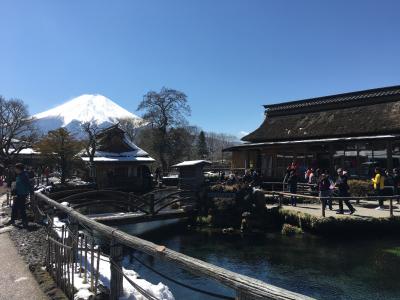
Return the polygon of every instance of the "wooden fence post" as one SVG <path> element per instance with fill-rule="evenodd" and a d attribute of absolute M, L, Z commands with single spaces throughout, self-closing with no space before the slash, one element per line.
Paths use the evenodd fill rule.
<path fill-rule="evenodd" d="M 321 204 L 322 210 L 322 217 L 325 217 L 325 199 L 320 197 L 319 198 L 319 199 L 322 205 Z"/>
<path fill-rule="evenodd" d="M 283 195 L 281 194 L 279 194 L 279 207 L 282 207 L 283 199 Z"/>
<path fill-rule="evenodd" d="M 32 204 L 32 209 L 34 216 L 34 221 L 35 223 L 39 223 L 43 221 L 43 217 L 40 212 L 39 205 L 39 201 L 36 194 L 35 195 L 34 193 L 33 198 L 31 194 Z"/>
<path fill-rule="evenodd" d="M 110 265 L 111 271 L 110 294 L 110 300 L 117 300 L 122 293 L 123 289 L 123 282 L 122 267 L 121 263 L 123 258 L 123 249 L 121 245 L 117 244 L 112 240 L 110 248 Z"/>
<path fill-rule="evenodd" d="M 391 196 L 390 201 L 390 217 L 391 219 L 394 215 L 393 214 L 393 199 Z"/>

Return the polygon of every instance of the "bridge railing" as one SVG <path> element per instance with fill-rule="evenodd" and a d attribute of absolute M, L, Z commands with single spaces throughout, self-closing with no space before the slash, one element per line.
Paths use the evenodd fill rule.
<path fill-rule="evenodd" d="M 266 299 L 312 299 L 312 298 L 277 287 L 247 276 L 239 274 L 186 255 L 175 251 L 165 247 L 126 233 L 114 228 L 97 222 L 81 214 L 70 207 L 65 206 L 53 200 L 41 193 L 35 193 L 34 208 L 39 209 L 39 203 L 45 204 L 63 213 L 68 215 L 69 219 L 107 238 L 110 242 L 112 247 L 111 258 L 121 256 L 122 246 L 128 247 L 156 258 L 164 260 L 191 273 L 212 279 L 227 287 L 233 289 L 236 293 L 236 299 L 244 300 L 253 299 L 257 300 Z M 120 264 L 120 260 L 116 260 L 118 264 L 113 264 L 113 268 L 111 268 L 111 295 L 110 299 L 114 300 L 119 297 L 122 285 L 122 268 Z M 39 212 L 34 215 L 44 215 Z"/>

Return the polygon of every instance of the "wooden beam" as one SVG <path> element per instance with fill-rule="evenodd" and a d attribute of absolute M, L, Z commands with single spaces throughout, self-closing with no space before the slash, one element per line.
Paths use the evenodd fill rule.
<path fill-rule="evenodd" d="M 133 224 L 152 221 L 164 220 L 182 218 L 186 218 L 191 214 L 181 209 L 179 209 L 170 212 L 166 211 L 167 212 L 160 212 L 154 215 L 140 214 L 136 213 L 121 215 L 114 215 L 106 216 L 90 217 L 91 219 L 104 224 L 112 225 Z"/>

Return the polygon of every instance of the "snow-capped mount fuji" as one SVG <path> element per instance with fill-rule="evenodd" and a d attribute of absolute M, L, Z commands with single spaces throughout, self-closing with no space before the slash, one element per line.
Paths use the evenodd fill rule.
<path fill-rule="evenodd" d="M 81 135 L 82 133 L 81 124 L 88 122 L 95 122 L 101 129 L 117 123 L 119 119 L 133 119 L 138 125 L 143 124 L 143 119 L 126 110 L 105 96 L 97 94 L 83 94 L 47 111 L 34 115 L 36 125 L 41 132 L 45 134 L 50 130 L 52 130 L 63 127 L 76 134 Z"/>

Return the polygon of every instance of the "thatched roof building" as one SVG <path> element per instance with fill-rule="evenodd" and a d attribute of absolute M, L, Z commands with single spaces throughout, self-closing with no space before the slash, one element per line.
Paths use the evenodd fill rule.
<path fill-rule="evenodd" d="M 397 155 L 400 132 L 400 86 L 388 87 L 347 93 L 270 105 L 265 105 L 265 120 L 258 129 L 242 138 L 245 143 L 225 150 L 233 152 L 233 169 L 256 168 L 267 177 L 280 177 L 290 160 L 297 160 L 304 168 L 309 167 L 333 169 L 339 166 L 347 168 L 355 175 L 367 175 L 371 166 L 376 165 L 389 168 L 399 165 L 399 159 Z"/>
<path fill-rule="evenodd" d="M 93 160 L 95 165 L 96 175 L 95 173 L 96 181 L 99 187 L 110 187 L 134 190 L 143 190 L 147 189 L 151 186 L 152 180 L 149 167 L 155 160 L 146 152 L 133 143 L 127 136 L 125 132 L 116 124 L 100 132 L 96 137 L 96 149 Z M 85 162 L 89 162 L 90 159 L 84 150 L 81 157 Z"/>

